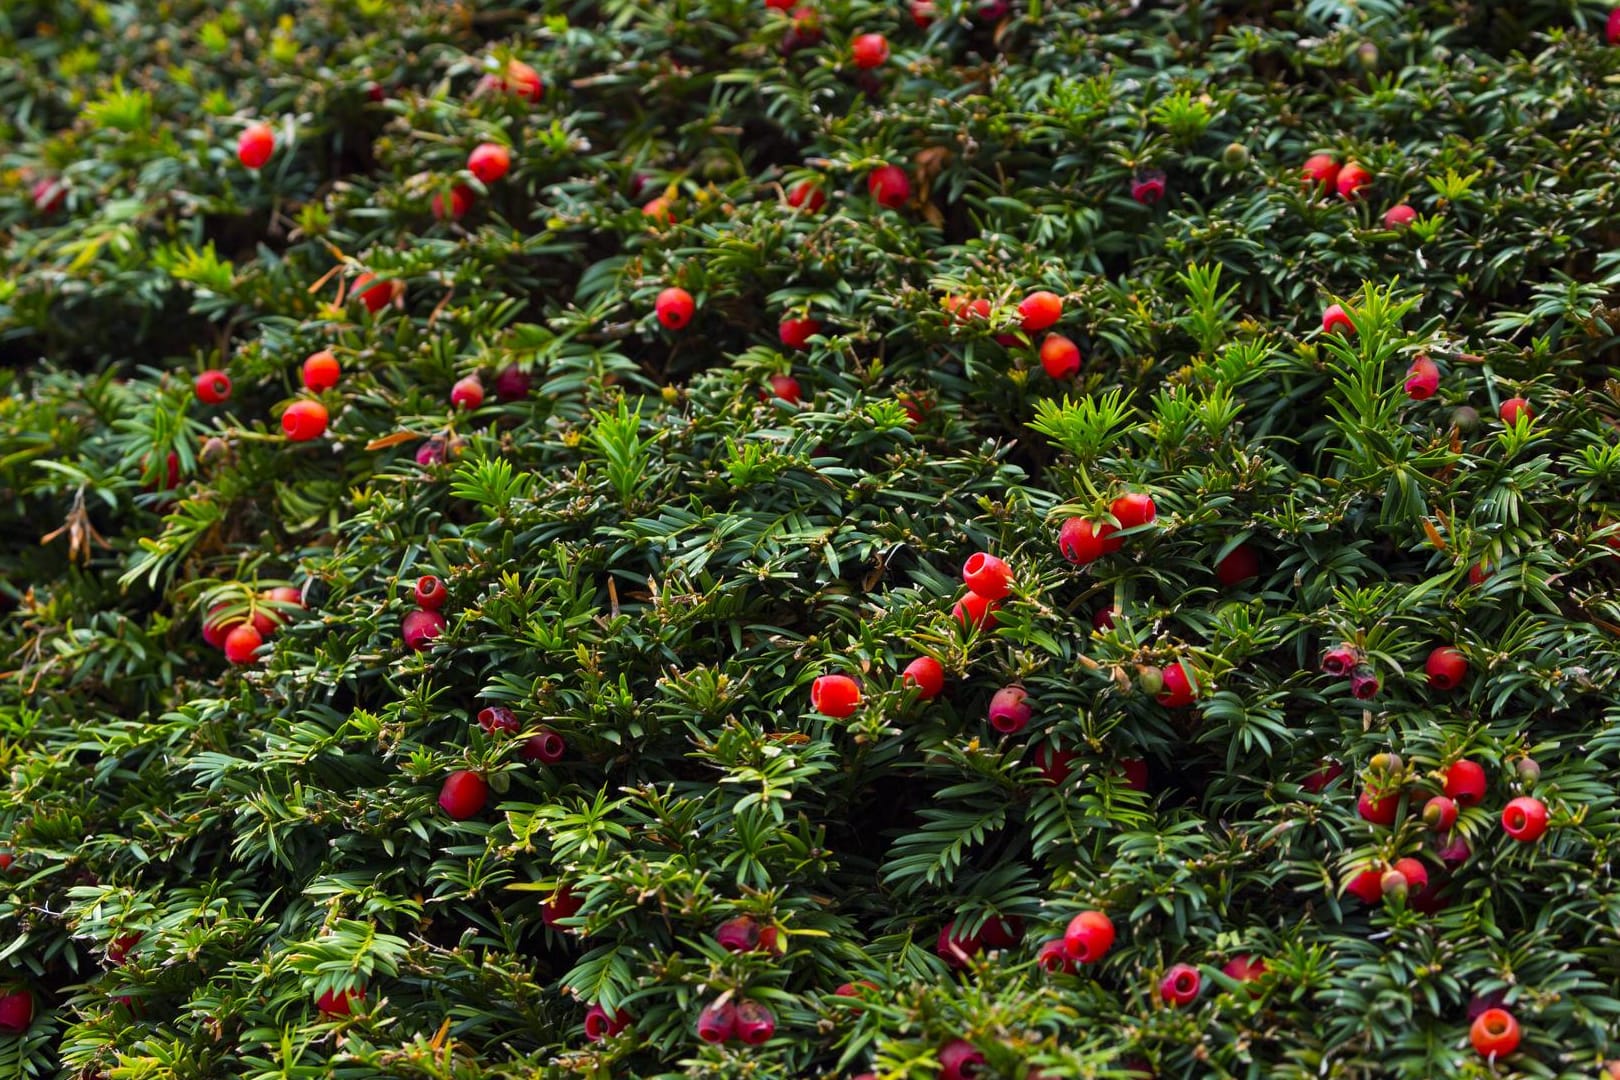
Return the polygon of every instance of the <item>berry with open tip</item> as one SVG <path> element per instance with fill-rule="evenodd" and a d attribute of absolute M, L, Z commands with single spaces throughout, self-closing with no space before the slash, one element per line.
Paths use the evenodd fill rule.
<path fill-rule="evenodd" d="M 584 1019 L 584 1033 L 591 1042 L 599 1041 L 617 1034 L 629 1024 L 631 1018 L 628 1013 L 622 1010 L 617 1010 L 610 1015 L 600 1004 L 589 1007 Z"/>
<path fill-rule="evenodd" d="M 444 617 L 436 611 L 418 608 L 406 613 L 402 620 L 401 634 L 404 644 L 413 651 L 421 651 L 427 648 L 432 641 L 442 634 L 447 625 Z"/>
<path fill-rule="evenodd" d="M 1501 815 L 1502 826 L 1509 836 L 1522 843 L 1531 843 L 1537 840 L 1546 832 L 1548 825 L 1548 810 L 1545 804 L 1538 799 L 1530 796 L 1520 796 L 1510 801 L 1504 808 Z"/>
<path fill-rule="evenodd" d="M 1016 734 L 1024 729 L 1033 715 L 1033 711 L 1027 691 L 1021 686 L 1014 685 L 1001 688 L 993 696 L 988 707 L 988 720 L 995 729 L 1003 734 Z"/>
<path fill-rule="evenodd" d="M 1159 988 L 1161 999 L 1167 1004 L 1178 1007 L 1192 1003 L 1200 993 L 1202 985 L 1202 976 L 1196 967 L 1183 963 L 1178 963 L 1169 969 L 1161 981 Z"/>
<path fill-rule="evenodd" d="M 295 442 L 311 441 L 320 437 L 326 430 L 329 419 L 328 409 L 320 402 L 312 399 L 301 399 L 290 404 L 281 417 L 282 430 L 288 439 Z"/>
<path fill-rule="evenodd" d="M 999 600 L 1006 596 L 1010 590 L 1013 576 L 1010 566 L 1001 558 L 982 552 L 977 552 L 968 558 L 962 567 L 962 579 L 970 590 L 990 600 Z"/>
<path fill-rule="evenodd" d="M 658 295 L 655 302 L 655 312 L 660 323 L 667 328 L 673 330 L 679 330 L 689 325 L 695 310 L 695 301 L 689 292 L 682 288 L 673 286 L 664 289 Z"/>
<path fill-rule="evenodd" d="M 1115 941 L 1116 931 L 1109 917 L 1101 911 L 1089 910 L 1075 915 L 1067 925 L 1064 934 L 1065 947 L 1069 955 L 1079 964 L 1090 964 L 1099 961 L 1109 950 Z"/>
<path fill-rule="evenodd" d="M 1470 1029 L 1470 1041 L 1475 1050 L 1484 1057 L 1494 1060 L 1512 1053 L 1516 1050 L 1521 1040 L 1521 1028 L 1515 1017 L 1503 1008 L 1492 1008 L 1484 1011 L 1473 1022 Z"/>
<path fill-rule="evenodd" d="M 898 209 L 904 206 L 911 196 L 911 182 L 905 171 L 898 166 L 891 164 L 886 164 L 874 170 L 868 177 L 868 187 L 870 195 L 882 206 L 889 209 Z"/>
<path fill-rule="evenodd" d="M 225 372 L 215 369 L 208 369 L 197 375 L 194 384 L 195 392 L 199 400 L 208 405 L 222 404 L 230 399 L 232 392 L 232 381 Z"/>

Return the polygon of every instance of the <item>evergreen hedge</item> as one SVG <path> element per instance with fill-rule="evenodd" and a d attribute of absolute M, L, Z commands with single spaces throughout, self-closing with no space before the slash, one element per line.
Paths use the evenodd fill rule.
<path fill-rule="evenodd" d="M 1599 1077 L 1620 1053 L 1620 806 L 1620 397 L 1613 318 L 1620 275 L 1620 56 L 1590 0 L 1116 3 L 811 0 L 789 12 L 751 0 L 541 3 L 15 0 L 0 10 L 0 529 L 0 758 L 6 766 L 0 911 L 3 1074 L 93 1078 L 342 1077 Z M 978 551 L 1006 560 L 1013 585 L 991 622 L 957 618 L 964 562 Z M 1106 913 L 1117 939 L 1091 964 L 1047 947 L 1084 910 Z M 707 1044 L 698 1029 L 744 1000 L 769 1009 L 774 1036 Z M 1471 1047 L 1471 1021 L 1489 1006 L 1512 1014 L 1523 1042 L 1493 1057 Z M 1501 814 L 1524 796 L 1549 810 L 1544 836 L 1513 840 Z M 1079 347 L 1080 373 L 1049 375 L 1037 352 L 1053 331 Z M 1062 299 L 1059 323 L 1026 332 L 1020 304 L 1039 289 Z M 508 148 L 510 171 L 485 183 L 467 165 L 481 142 Z M 939 661 L 946 688 L 932 698 L 900 675 L 918 657 Z M 682 329 L 661 325 L 657 298 L 679 287 L 696 302 Z M 326 350 L 341 370 L 334 387 L 305 389 L 305 358 Z M 1109 536 L 1119 520 L 1122 494 L 1149 495 L 1156 517 Z M 1348 198 L 1301 179 L 1310 157 L 1327 154 Z M 847 716 L 833 699 L 835 673 L 857 679 L 861 701 Z"/>

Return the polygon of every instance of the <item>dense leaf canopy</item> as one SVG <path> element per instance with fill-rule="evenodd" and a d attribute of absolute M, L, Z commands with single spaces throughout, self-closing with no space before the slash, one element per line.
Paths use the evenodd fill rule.
<path fill-rule="evenodd" d="M 966 1039 L 996 1077 L 1593 1077 L 1620 1052 L 1620 802 L 1620 397 L 1611 304 L 1620 281 L 1620 56 L 1591 2 L 1141 2 L 808 0 L 790 13 L 749 0 L 535 3 L 17 0 L 0 10 L 0 651 L 0 754 L 10 778 L 0 816 L 0 975 L 35 1004 L 25 1032 L 0 1036 L 0 1072 L 47 1077 L 952 1077 Z M 1106 912 L 1118 938 L 1101 960 L 1048 972 L 1036 954 L 1084 910 Z M 982 550 L 1007 561 L 1013 587 L 991 621 L 958 618 L 964 560 Z M 719 1000 L 768 1006 L 777 1029 L 762 1045 L 699 1039 L 699 1012 Z M 1514 1015 L 1523 1043 L 1493 1062 L 1469 1045 L 1472 1015 L 1493 1004 Z M 1424 818 L 1463 760 L 1482 766 L 1486 789 L 1446 828 Z M 1502 808 L 1524 795 L 1548 808 L 1545 836 L 1510 838 Z M 810 690 L 824 674 L 857 679 L 862 700 L 847 716 Z M 1041 289 L 1062 299 L 1057 324 L 1025 331 L 1021 301 Z M 1106 535 L 1127 492 L 1151 496 L 1154 520 Z M 946 688 L 932 698 L 900 677 L 919 656 L 939 661 Z M 422 575 L 444 582 L 442 633 L 416 612 Z M 510 170 L 482 180 L 467 165 L 479 143 L 507 148 Z M 1177 1005 L 1159 984 L 1180 963 L 1202 976 L 1197 997 Z M 663 326 L 657 298 L 678 287 L 695 301 L 689 324 Z M 1042 366 L 1049 332 L 1078 347 L 1079 374 Z M 746 914 L 764 945 L 735 951 L 716 932 Z M 326 350 L 340 374 L 306 387 L 305 358 Z M 1302 181 L 1310 157 L 1328 155 L 1337 188 Z M 1072 520 L 1106 551 L 1076 563 Z M 1430 675 L 1443 645 L 1465 663 Z"/>

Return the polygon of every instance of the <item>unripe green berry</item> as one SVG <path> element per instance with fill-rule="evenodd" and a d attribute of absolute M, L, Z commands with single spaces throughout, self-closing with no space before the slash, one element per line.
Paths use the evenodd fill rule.
<path fill-rule="evenodd" d="M 1537 762 L 1527 756 L 1516 760 L 1515 769 L 1520 780 L 1527 785 L 1533 784 L 1539 780 L 1541 775 L 1541 768 Z"/>
<path fill-rule="evenodd" d="M 1154 666 L 1144 666 L 1138 668 L 1136 682 L 1138 689 L 1143 693 L 1149 696 L 1156 696 L 1163 691 L 1164 683 L 1162 670 Z"/>
<path fill-rule="evenodd" d="M 1403 762 L 1400 756 L 1394 753 L 1381 753 L 1373 756 L 1369 763 L 1369 767 L 1374 771 L 1392 774 L 1400 772 L 1403 767 Z"/>
<path fill-rule="evenodd" d="M 1233 172 L 1243 169 L 1250 163 L 1251 157 L 1249 149 L 1242 143 L 1235 142 L 1228 145 L 1222 153 L 1221 160 L 1224 167 Z"/>
<path fill-rule="evenodd" d="M 1453 410 L 1450 423 L 1463 433 L 1470 433 L 1478 428 L 1480 420 L 1478 411 L 1471 406 L 1463 405 Z"/>

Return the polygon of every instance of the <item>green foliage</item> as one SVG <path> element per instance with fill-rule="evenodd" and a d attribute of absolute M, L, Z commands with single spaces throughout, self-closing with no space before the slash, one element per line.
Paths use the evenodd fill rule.
<path fill-rule="evenodd" d="M 828 0 L 815 42 L 756 0 L 689 4 L 19 3 L 0 9 L 0 529 L 0 755 L 10 780 L 0 814 L 0 982 L 29 989 L 38 1013 L 21 1037 L 0 1037 L 0 1073 L 44 1077 L 934 1077 L 949 1039 L 970 1039 L 996 1077 L 1591 1077 L 1620 1051 L 1620 903 L 1608 864 L 1620 827 L 1620 379 L 1615 370 L 1620 214 L 1615 188 L 1620 52 L 1604 44 L 1604 4 L 1016 2 L 1005 16 L 942 0 L 925 28 L 902 6 Z M 1490 790 L 1455 826 L 1473 855 L 1448 867 L 1421 810 L 1460 758 L 1484 765 Z M 1124 492 L 1151 493 L 1158 515 L 1087 566 L 1065 560 L 1056 533 L 1071 516 L 1104 525 Z M 1035 953 L 1086 908 L 1109 912 L 1120 936 L 1100 964 L 1049 975 Z M 980 549 L 1007 559 L 1015 579 L 993 627 L 954 618 L 963 560 Z M 721 995 L 769 1004 L 779 1027 L 765 1046 L 702 1044 L 696 1014 Z M 1081 374 L 1051 379 L 1018 304 L 1037 288 L 1059 293 Z M 1348 880 L 1410 856 L 1426 864 L 1439 903 L 1355 900 Z M 1492 1064 L 1467 1045 L 1469 1003 L 1494 994 L 1523 1024 L 1522 1048 Z M 400 641 L 419 576 L 446 582 L 445 630 L 420 653 Z M 1374 182 L 1350 200 L 1299 182 L 1313 152 L 1365 165 Z M 954 970 L 936 948 L 943 928 L 986 935 L 1016 919 L 1023 935 Z M 1553 827 L 1533 845 L 1503 835 L 1501 805 L 1529 792 L 1547 803 Z M 863 704 L 841 719 L 811 709 L 812 680 L 835 671 L 861 680 Z M 457 822 L 435 800 L 453 769 L 487 777 L 489 805 Z M 254 662 L 231 666 L 203 635 L 251 619 L 268 633 Z M 1027 729 L 1002 734 L 985 719 L 991 694 L 1016 682 L 1035 706 Z M 1382 682 L 1366 701 L 1319 661 L 1346 643 Z M 309 396 L 330 412 L 320 439 L 290 443 L 278 417 Z M 1198 966 L 1206 988 L 1184 1009 L 1163 1003 L 1157 981 L 1177 962 Z M 713 931 L 744 914 L 775 935 L 775 948 L 729 953 Z M 1455 691 L 1430 687 L 1423 664 L 1436 645 L 1461 649 L 1469 672 Z M 692 326 L 665 331 L 652 306 L 674 284 L 698 300 Z M 1357 795 L 1394 782 L 1404 793 L 1390 827 L 1358 816 Z M 884 163 L 906 170 L 913 198 L 879 208 L 866 181 Z M 465 164 L 480 141 L 510 148 L 511 172 L 486 185 Z M 1198 692 L 1191 708 L 1161 705 L 1154 681 L 1183 661 Z M 496 86 L 512 59 L 534 66 L 546 89 L 533 105 Z M 240 165 L 235 140 L 255 120 L 277 137 L 262 170 Z M 927 701 L 899 673 L 919 655 L 942 664 L 947 690 Z M 305 391 L 301 363 L 325 348 L 343 368 L 336 388 Z M 856 70 L 849 40 L 886 33 L 890 62 Z M 228 403 L 204 406 L 192 380 L 217 367 L 235 384 Z M 586 1039 L 590 1005 L 631 1018 L 622 1034 Z M 1430 400 L 1403 389 L 1419 356 L 1442 373 Z M 1265 958 L 1267 975 L 1244 985 L 1221 969 L 1244 953 Z M 393 285 L 376 312 L 355 301 L 362 272 Z M 786 317 L 820 323 L 803 351 L 777 333 Z M 432 203 L 464 184 L 468 214 L 439 221 Z M 485 402 L 454 410 L 451 386 L 479 375 Z M 1157 169 L 1166 197 L 1139 205 L 1131 181 Z M 352 1016 L 322 1015 L 317 999 L 351 989 Z M 1353 333 L 1323 331 L 1330 303 L 1348 309 Z M 1074 755 L 1058 785 L 1040 767 L 1055 750 Z M 1510 427 L 1496 417 L 1517 396 L 1536 414 Z M 511 709 L 517 732 L 477 720 L 487 706 Z M 546 734 L 567 744 L 549 765 L 529 751 Z"/>

